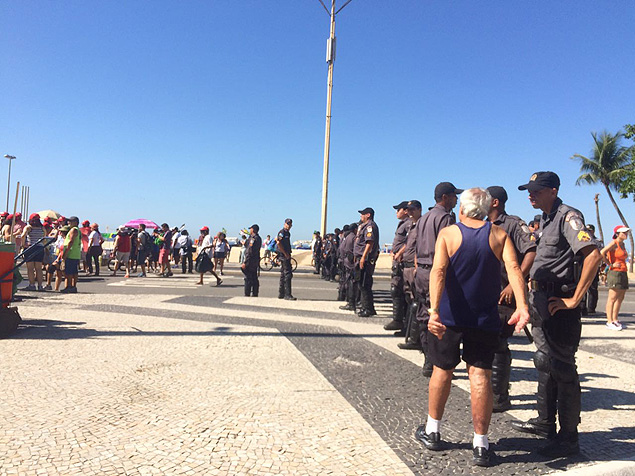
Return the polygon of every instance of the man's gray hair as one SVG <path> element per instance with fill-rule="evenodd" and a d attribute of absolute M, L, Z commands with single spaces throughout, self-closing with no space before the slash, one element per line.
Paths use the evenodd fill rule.
<path fill-rule="evenodd" d="M 470 188 L 461 193 L 460 198 L 460 211 L 464 216 L 477 219 L 484 219 L 488 214 L 490 210 L 492 199 L 492 197 L 488 191 L 482 188 Z"/>

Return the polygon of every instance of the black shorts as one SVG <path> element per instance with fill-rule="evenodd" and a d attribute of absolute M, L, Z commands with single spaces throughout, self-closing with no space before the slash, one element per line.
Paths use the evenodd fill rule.
<path fill-rule="evenodd" d="M 452 370 L 460 363 L 461 357 L 460 346 L 462 342 L 462 360 L 474 367 L 485 369 L 491 369 L 495 351 L 499 344 L 500 332 L 487 332 L 479 329 L 460 327 L 448 327 L 441 341 L 431 333 L 428 337 L 429 351 L 429 357 L 433 365 L 445 370 Z"/>

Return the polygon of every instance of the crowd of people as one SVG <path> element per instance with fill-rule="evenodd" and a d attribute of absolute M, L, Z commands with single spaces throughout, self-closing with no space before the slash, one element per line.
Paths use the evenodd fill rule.
<path fill-rule="evenodd" d="M 537 418 L 511 424 L 516 430 L 544 437 L 549 441 L 538 451 L 546 457 L 568 456 L 579 453 L 578 430 L 581 408 L 581 392 L 575 357 L 581 337 L 581 312 L 595 312 L 600 271 L 606 266 L 609 292 L 606 307 L 607 329 L 623 330 L 618 314 L 628 286 L 626 241 L 630 229 L 622 225 L 615 226 L 612 240 L 604 247 L 579 211 L 563 203 L 559 196 L 560 180 L 554 172 L 538 172 L 517 189 L 528 192 L 531 206 L 543 212 L 527 225 L 520 217 L 506 213 L 507 191 L 501 186 L 463 190 L 446 181 L 434 188 L 434 204 L 425 214 L 419 200 L 406 200 L 394 206 L 398 223 L 393 240 L 391 278 L 392 320 L 383 327 L 404 339 L 399 348 L 420 350 L 424 356 L 423 375 L 430 378 L 428 420 L 416 429 L 414 436 L 433 452 L 444 448 L 440 427 L 455 368 L 461 360 L 466 361 L 471 390 L 474 465 L 489 466 L 494 458 L 487 436 L 492 413 L 509 410 L 512 406 L 509 394 L 512 355 L 507 341 L 512 334 L 524 330 L 536 347 L 534 362 L 538 373 Z M 77 293 L 77 277 L 82 266 L 87 275 L 99 275 L 104 241 L 97 224 L 84 221 L 80 228 L 78 217 L 51 219 L 32 214 L 26 224 L 20 215 L 4 214 L 0 233 L 5 242 L 15 242 L 16 253 L 24 254 L 29 282 L 26 291 L 44 291 L 54 289 L 64 293 Z M 198 285 L 203 285 L 205 274 L 211 273 L 219 286 L 231 248 L 223 231 L 212 237 L 206 225 L 195 241 L 185 229 L 171 228 L 165 222 L 150 234 L 143 223 L 136 229 L 119 227 L 112 251 L 116 274 L 121 264 L 127 279 L 136 265 L 141 267 L 140 279 L 153 269 L 163 278 L 173 276 L 172 263 L 184 273 L 199 273 Z M 380 252 L 379 232 L 373 207 L 359 210 L 360 219 L 322 237 L 316 230 L 311 247 L 315 274 L 327 281 L 338 281 L 337 299 L 346 303 L 340 307 L 361 317 L 374 317 L 373 276 Z M 260 250 L 268 257 L 275 253 L 281 267 L 278 298 L 295 301 L 292 291 L 291 218 L 287 218 L 275 238 L 260 239 L 258 224 L 251 225 L 243 238 L 240 263 L 244 278 L 244 295 L 258 297 Z M 453 212 L 461 195 L 457 219 Z M 531 333 L 524 328 L 531 321 Z"/>
<path fill-rule="evenodd" d="M 524 221 L 506 211 L 507 191 L 501 186 L 461 190 L 449 182 L 439 182 L 434 191 L 435 204 L 424 214 L 419 200 L 404 201 L 394 206 L 399 221 L 393 242 L 391 280 L 392 320 L 383 327 L 404 339 L 399 348 L 420 350 L 424 355 L 423 375 L 430 378 L 428 420 L 415 431 L 415 435 L 429 450 L 438 451 L 445 447 L 440 435 L 440 425 L 454 370 L 462 358 L 467 364 L 471 390 L 473 425 L 473 463 L 480 466 L 491 466 L 494 456 L 487 437 L 492 412 L 508 411 L 512 406 L 509 394 L 512 356 L 507 340 L 513 333 L 524 330 L 537 348 L 534 359 L 538 373 L 537 418 L 512 425 L 517 430 L 549 439 L 539 452 L 546 457 L 568 456 L 579 453 L 578 432 L 581 395 L 575 357 L 580 338 L 582 312 L 594 314 L 597 303 L 597 288 L 600 275 L 606 269 L 609 292 L 606 309 L 608 329 L 622 330 L 618 315 L 628 284 L 626 268 L 627 253 L 624 244 L 630 230 L 621 224 L 615 227 L 612 241 L 606 247 L 595 237 L 593 225 L 585 225 L 583 216 L 578 210 L 564 204 L 558 195 L 560 180 L 554 172 L 538 172 L 517 189 L 528 191 L 531 205 L 542 212 L 526 225 Z M 372 207 L 360 210 L 360 220 L 323 236 L 315 231 L 312 248 L 315 273 L 328 281 L 339 275 L 338 300 L 348 301 L 341 309 L 355 311 L 360 318 L 376 315 L 373 303 L 372 278 L 379 247 L 379 234 Z M 460 194 L 459 222 L 453 212 Z M 531 318 L 531 334 L 525 327 Z"/>

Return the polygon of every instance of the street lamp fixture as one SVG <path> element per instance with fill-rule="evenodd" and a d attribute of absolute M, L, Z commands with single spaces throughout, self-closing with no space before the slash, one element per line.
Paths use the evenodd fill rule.
<path fill-rule="evenodd" d="M 6 154 L 3 156 L 9 160 L 8 179 L 7 192 L 6 209 L 7 213 L 9 209 L 9 195 L 10 183 L 11 165 L 11 161 L 15 159 L 17 157 Z"/>

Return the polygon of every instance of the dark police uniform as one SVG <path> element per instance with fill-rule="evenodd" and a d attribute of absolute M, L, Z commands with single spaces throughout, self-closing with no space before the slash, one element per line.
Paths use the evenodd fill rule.
<path fill-rule="evenodd" d="M 257 297 L 259 293 L 259 284 L 258 273 L 260 257 L 260 251 L 262 244 L 262 239 L 257 233 L 249 236 L 245 243 L 244 262 L 245 266 L 242 270 L 245 276 L 244 279 L 244 290 L 245 296 L 254 295 L 252 296 Z"/>
<path fill-rule="evenodd" d="M 499 305 L 499 314 L 503 324 L 501 337 L 498 348 L 495 353 L 492 368 L 492 384 L 494 396 L 494 411 L 505 411 L 512 407 L 509 397 L 509 388 L 512 358 L 507 339 L 513 334 L 514 327 L 507 324 L 515 309 L 515 301 L 507 305 Z M 529 229 L 523 220 L 519 217 L 502 212 L 493 223 L 503 229 L 510 237 L 515 249 L 519 266 L 528 252 L 536 251 L 536 244 Z M 501 291 L 509 284 L 506 268 L 502 266 Z"/>
<path fill-rule="evenodd" d="M 416 248 L 417 224 L 420 220 L 420 217 L 418 221 L 413 223 L 411 219 L 406 238 L 405 249 L 402 255 L 401 265 L 403 272 L 403 279 L 402 290 L 406 303 L 406 312 L 404 326 L 402 329 L 405 333 L 406 340 L 406 344 L 411 340 L 409 335 L 410 331 L 413 327 L 413 322 L 416 317 L 416 312 L 417 306 L 415 298 L 415 262 Z M 414 347 L 420 348 L 418 343 Z M 414 341 L 418 342 L 418 336 Z"/>
<path fill-rule="evenodd" d="M 530 273 L 532 290 L 530 301 L 533 311 L 532 331 L 537 350 L 534 357 L 534 363 L 538 372 L 538 391 L 537 396 L 538 418 L 533 420 L 534 424 L 543 428 L 551 435 L 555 432 L 556 413 L 560 424 L 560 438 L 564 441 L 577 441 L 577 427 L 580 421 L 581 403 L 581 392 L 575 357 L 581 334 L 581 307 L 568 310 L 558 310 L 552 317 L 548 310 L 548 299 L 553 296 L 564 298 L 572 297 L 579 277 L 574 269 L 576 254 L 587 247 L 597 246 L 585 228 L 583 215 L 578 211 L 564 204 L 561 199 L 557 198 L 550 213 L 542 215 L 538 232 L 536 257 Z"/>
<path fill-rule="evenodd" d="M 329 281 L 332 279 L 331 273 L 332 267 L 332 263 L 334 256 L 334 245 L 331 234 L 327 234 L 323 242 L 322 261 L 322 279 Z"/>
<path fill-rule="evenodd" d="M 391 271 L 391 293 L 393 308 L 393 321 L 402 325 L 406 314 L 406 301 L 403 289 L 403 263 L 393 260 Z M 400 221 L 396 229 L 392 247 L 392 251 L 393 255 L 399 252 L 406 244 L 408 232 L 412 226 L 412 222 L 410 217 Z"/>
<path fill-rule="evenodd" d="M 442 229 L 455 223 L 455 215 L 444 208 L 442 204 L 438 203 L 419 219 L 416 228 L 416 243 L 415 248 L 416 260 L 415 283 L 415 299 L 417 303 L 416 316 L 416 321 L 421 346 L 426 357 L 426 370 L 430 372 L 431 366 L 427 357 L 428 349 L 427 335 L 428 337 L 427 325 L 429 318 L 428 310 L 430 306 L 429 285 L 430 271 L 432 267 L 436 242 L 439 233 Z M 411 334 L 411 339 L 416 337 Z"/>
<path fill-rule="evenodd" d="M 338 250 L 338 267 L 340 276 L 338 286 L 338 301 L 346 301 L 346 270 L 344 264 L 344 247 L 348 233 L 349 227 L 348 225 L 345 225 L 342 231 L 342 236 L 339 243 Z"/>
<path fill-rule="evenodd" d="M 279 260 L 281 264 L 281 271 L 279 287 L 279 293 L 278 297 L 281 299 L 283 298 L 292 299 L 292 288 L 291 284 L 292 278 L 292 268 L 290 258 L 291 252 L 290 231 L 284 228 L 279 231 L 277 238 L 277 245 L 280 250 L 285 250 L 289 258 L 288 258 L 282 253 L 279 254 Z"/>
<path fill-rule="evenodd" d="M 338 272 L 338 263 L 339 255 L 340 239 L 339 234 L 340 230 L 336 229 L 334 233 L 331 235 L 332 245 L 332 257 L 330 273 L 330 278 L 333 282 Z"/>
<path fill-rule="evenodd" d="M 313 255 L 315 270 L 314 274 L 320 274 L 322 259 L 322 252 L 323 240 L 320 235 L 316 235 L 313 251 Z"/>
<path fill-rule="evenodd" d="M 355 264 L 355 279 L 358 283 L 360 293 L 361 307 L 359 315 L 363 317 L 368 317 L 376 314 L 374 306 L 372 290 L 374 269 L 379 253 L 379 229 L 371 217 L 366 223 L 361 223 L 358 227 L 357 233 L 353 248 L 353 252 Z M 362 256 L 367 242 L 372 242 L 373 244 L 366 258 L 363 270 L 359 266 L 360 260 Z"/>
<path fill-rule="evenodd" d="M 339 307 L 342 309 L 355 311 L 355 305 L 357 300 L 358 288 L 357 283 L 354 278 L 355 262 L 354 263 L 353 249 L 356 238 L 357 225 L 352 225 L 351 228 L 345 235 L 342 246 L 344 277 L 343 275 L 347 305 Z"/>

